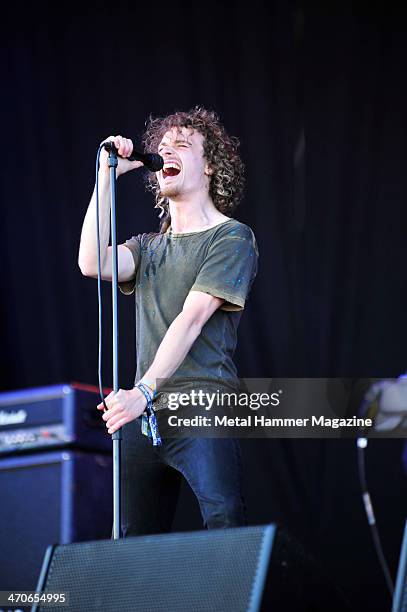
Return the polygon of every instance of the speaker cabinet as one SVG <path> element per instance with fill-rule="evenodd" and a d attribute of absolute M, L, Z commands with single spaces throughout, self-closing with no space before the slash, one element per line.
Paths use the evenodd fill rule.
<path fill-rule="evenodd" d="M 109 455 L 66 451 L 58 451 L 0 459 L 0 489 L 1 493 L 0 516 L 0 539 L 1 545 L 0 566 L 0 590 L 35 590 L 45 553 L 50 545 L 110 538 L 112 527 L 112 459 Z"/>
<path fill-rule="evenodd" d="M 282 612 L 336 612 L 350 610 L 316 565 L 286 533 L 274 525 L 135 537 L 118 540 L 89 542 L 48 548 L 37 587 L 38 591 L 48 591 L 66 594 L 68 601 L 67 612 L 134 610 L 138 612 L 255 612 L 259 610 Z M 33 606 L 32 611 L 59 612 L 61 606 Z"/>

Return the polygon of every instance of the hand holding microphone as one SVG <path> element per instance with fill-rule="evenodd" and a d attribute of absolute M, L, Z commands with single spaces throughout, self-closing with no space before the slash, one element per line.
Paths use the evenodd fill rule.
<path fill-rule="evenodd" d="M 163 160 L 160 155 L 151 153 L 141 153 L 134 151 L 132 140 L 119 135 L 117 136 L 110 136 L 100 144 L 106 143 L 100 155 L 100 168 L 107 174 L 109 173 L 108 162 L 108 154 L 107 149 L 113 146 L 117 152 L 118 160 L 118 165 L 116 169 L 116 177 L 136 168 L 142 167 L 143 165 L 153 172 L 159 171 L 163 166 Z"/>

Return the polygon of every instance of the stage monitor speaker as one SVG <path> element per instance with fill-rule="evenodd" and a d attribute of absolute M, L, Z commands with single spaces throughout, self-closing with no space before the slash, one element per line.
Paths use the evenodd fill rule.
<path fill-rule="evenodd" d="M 45 553 L 49 545 L 110 538 L 112 525 L 112 457 L 102 454 L 95 454 L 72 451 L 56 451 L 0 459 L 0 489 L 1 493 L 0 516 L 0 540 L 1 544 L 0 567 L 0 590 L 35 590 Z"/>
<path fill-rule="evenodd" d="M 34 605 L 32 611 L 57 612 L 63 609 L 67 612 L 92 611 L 116 612 L 120 610 L 143 612 L 253 612 L 260 611 L 331 612 L 348 610 L 332 585 L 328 584 L 314 564 L 296 543 L 282 530 L 272 525 L 182 533 L 173 533 L 51 547 L 47 551 L 36 592 L 44 591 L 66 594 L 68 605 L 64 607 Z"/>

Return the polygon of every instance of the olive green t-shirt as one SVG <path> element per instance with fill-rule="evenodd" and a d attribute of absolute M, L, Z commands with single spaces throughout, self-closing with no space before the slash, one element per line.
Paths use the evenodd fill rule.
<path fill-rule="evenodd" d="M 144 375 L 152 363 L 164 335 L 173 321 L 182 310 L 186 297 L 191 290 L 201 291 L 226 300 L 210 317 L 182 363 L 165 385 L 165 391 L 185 392 L 193 388 L 218 389 L 236 389 L 238 385 L 237 373 L 233 358 L 237 341 L 237 328 L 258 267 L 258 250 L 253 231 L 248 226 L 232 218 L 206 230 L 177 234 L 170 229 L 165 233 L 145 233 L 134 236 L 124 243 L 130 250 L 134 258 L 136 272 L 133 280 L 118 284 L 122 293 L 129 295 L 135 292 L 136 317 L 136 349 L 137 361 L 136 382 Z M 163 407 L 158 403 L 156 409 Z"/>

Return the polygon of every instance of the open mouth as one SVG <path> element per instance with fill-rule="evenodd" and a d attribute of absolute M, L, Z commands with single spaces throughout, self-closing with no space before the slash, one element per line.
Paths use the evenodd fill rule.
<path fill-rule="evenodd" d="M 168 177 L 172 177 L 177 175 L 180 173 L 181 169 L 180 165 L 178 163 L 174 162 L 166 162 L 163 167 L 162 173 L 163 175 L 164 180 L 168 178 Z"/>

